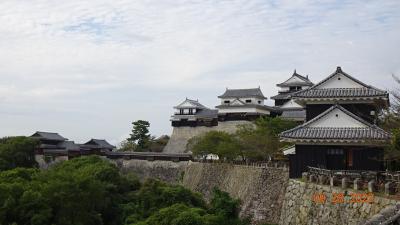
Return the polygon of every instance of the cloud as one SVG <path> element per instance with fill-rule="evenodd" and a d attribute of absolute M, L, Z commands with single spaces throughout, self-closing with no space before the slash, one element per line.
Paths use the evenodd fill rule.
<path fill-rule="evenodd" d="M 339 65 L 347 72 L 366 82 L 382 88 L 392 88 L 391 72 L 400 74 L 400 63 L 398 41 L 400 37 L 400 4 L 397 0 L 378 1 L 335 1 L 287 0 L 273 1 L 252 0 L 216 1 L 212 0 L 192 1 L 75 0 L 65 1 L 36 0 L 26 1 L 2 0 L 0 4 L 0 71 L 0 135 L 28 134 L 39 129 L 60 132 L 66 136 L 79 141 L 94 137 L 118 140 L 130 130 L 130 122 L 139 119 L 147 119 L 152 123 L 152 133 L 159 135 L 170 132 L 169 118 L 173 106 L 186 97 L 198 98 L 205 104 L 212 107 L 219 103 L 217 97 L 227 87 L 255 87 L 260 85 L 266 96 L 276 95 L 275 84 L 283 81 L 296 69 L 316 82 L 327 76 Z"/>

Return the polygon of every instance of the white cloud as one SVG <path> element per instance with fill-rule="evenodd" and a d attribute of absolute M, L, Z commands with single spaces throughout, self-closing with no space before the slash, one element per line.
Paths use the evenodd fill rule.
<path fill-rule="evenodd" d="M 0 112 L 0 135 L 28 134 L 34 130 L 43 129 L 58 131 L 73 139 L 82 140 L 92 137 L 102 137 L 115 141 L 130 131 L 130 121 L 138 119 L 148 119 L 152 124 L 152 131 L 158 135 L 170 132 L 169 117 L 171 107 L 186 96 L 198 98 L 210 106 L 218 104 L 217 96 L 227 87 L 262 87 L 266 96 L 274 95 L 276 91 L 275 84 L 286 79 L 296 67 L 301 74 L 309 74 L 313 81 L 318 81 L 332 72 L 337 65 L 342 65 L 343 69 L 366 82 L 382 88 L 392 88 L 390 73 L 400 73 L 400 63 L 398 42 L 400 38 L 400 4 L 397 0 L 375 1 L 325 1 L 321 3 L 309 0 L 265 1 L 260 0 L 210 1 L 182 1 L 78 0 L 62 1 L 40 0 L 23 1 L 3 0 L 0 4 Z"/>

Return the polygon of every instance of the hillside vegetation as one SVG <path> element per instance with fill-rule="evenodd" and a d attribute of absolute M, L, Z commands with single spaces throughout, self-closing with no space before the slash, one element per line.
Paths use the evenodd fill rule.
<path fill-rule="evenodd" d="M 48 170 L 39 170 L 35 168 L 13 168 L 0 172 L 0 224 L 27 225 L 44 225 L 48 224 L 67 225 L 115 225 L 123 224 L 130 225 L 243 225 L 248 223 L 239 219 L 238 214 L 239 201 L 231 198 L 227 193 L 214 189 L 211 201 L 208 205 L 201 195 L 177 185 L 169 185 L 156 180 L 148 180 L 141 184 L 132 174 L 122 175 L 114 165 L 96 156 L 89 156 L 75 159 L 61 163 Z"/>

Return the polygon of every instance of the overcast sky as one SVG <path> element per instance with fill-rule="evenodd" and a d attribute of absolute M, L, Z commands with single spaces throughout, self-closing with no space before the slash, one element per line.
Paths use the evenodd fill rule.
<path fill-rule="evenodd" d="M 150 121 L 152 135 L 170 134 L 172 130 L 169 119 L 173 108 L 187 97 L 197 99 L 206 106 L 213 107 L 219 104 L 217 97 L 227 88 L 249 88 L 261 86 L 264 95 L 269 97 L 278 93 L 275 84 L 285 81 L 296 68 L 298 73 L 309 76 L 313 82 L 317 82 L 332 73 L 338 65 L 346 72 L 367 83 L 383 89 L 393 89 L 392 73 L 400 74 L 400 0 L 356 1 L 330 1 L 282 0 L 234 0 L 230 1 L 206 0 L 171 1 L 131 0 L 0 0 L 0 136 L 31 135 L 35 130 L 58 132 L 69 139 L 81 142 L 93 137 L 106 139 L 115 144 L 130 134 L 131 121 L 141 119 Z"/>

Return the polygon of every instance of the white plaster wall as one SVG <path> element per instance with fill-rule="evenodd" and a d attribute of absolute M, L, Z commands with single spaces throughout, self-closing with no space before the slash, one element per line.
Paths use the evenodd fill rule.
<path fill-rule="evenodd" d="M 260 113 L 268 115 L 271 113 L 269 111 L 256 108 L 238 107 L 233 107 L 231 108 L 226 108 L 220 109 L 219 108 L 218 113 L 241 113 L 245 112 L 254 113 Z"/>
<path fill-rule="evenodd" d="M 264 105 L 264 99 L 257 98 L 253 97 L 250 97 L 246 98 L 238 98 L 246 104 L 246 100 L 250 100 L 252 101 L 251 103 L 247 103 L 248 104 L 257 104 Z M 237 99 L 235 98 L 225 98 L 221 99 L 221 105 L 228 105 L 233 102 L 233 101 Z M 228 104 L 223 102 L 229 100 L 231 102 Z M 261 103 L 258 103 L 258 101 L 261 101 Z"/>
<path fill-rule="evenodd" d="M 281 108 L 303 108 L 302 106 L 297 103 L 296 103 L 293 99 L 289 101 L 282 105 Z"/>
<path fill-rule="evenodd" d="M 341 128 L 362 128 L 367 127 L 366 125 L 358 121 L 346 114 L 342 111 L 339 109 L 335 109 L 328 114 L 324 117 L 309 125 L 308 127 L 332 127 Z"/>
<path fill-rule="evenodd" d="M 324 89 L 329 88 L 362 88 L 365 87 L 361 85 L 354 81 L 350 79 L 346 76 L 339 74 L 337 74 L 324 83 L 318 86 L 318 88 Z M 338 79 L 339 77 L 340 79 L 340 80 Z"/>

